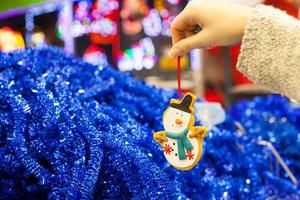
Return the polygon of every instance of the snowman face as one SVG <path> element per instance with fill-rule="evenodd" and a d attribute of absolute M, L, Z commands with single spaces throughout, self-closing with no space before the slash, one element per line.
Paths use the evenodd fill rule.
<path fill-rule="evenodd" d="M 189 127 L 189 125 L 191 118 L 192 115 L 189 113 L 176 109 L 172 107 L 169 107 L 166 111 L 163 118 L 163 125 L 165 130 L 169 132 L 175 133 L 179 133 L 183 131 L 185 129 Z"/>

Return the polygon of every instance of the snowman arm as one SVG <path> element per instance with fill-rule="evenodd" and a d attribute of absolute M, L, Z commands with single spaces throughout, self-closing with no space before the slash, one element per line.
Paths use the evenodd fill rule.
<path fill-rule="evenodd" d="M 190 129 L 192 132 L 189 136 L 189 138 L 199 137 L 203 139 L 206 135 L 207 131 L 207 129 L 203 126 L 195 126 L 197 127 L 193 127 Z"/>
<path fill-rule="evenodd" d="M 166 132 L 164 131 L 158 131 L 160 132 L 155 132 L 153 135 L 154 140 L 159 143 L 162 144 L 165 142 L 167 142 Z"/>

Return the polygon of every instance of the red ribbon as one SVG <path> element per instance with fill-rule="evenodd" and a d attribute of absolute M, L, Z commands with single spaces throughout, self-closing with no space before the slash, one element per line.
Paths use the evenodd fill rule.
<path fill-rule="evenodd" d="M 177 75 L 178 89 L 178 98 L 180 101 L 181 97 L 181 87 L 180 72 L 180 68 L 181 70 L 180 63 L 181 65 L 180 60 L 180 56 L 178 56 L 177 59 Z"/>

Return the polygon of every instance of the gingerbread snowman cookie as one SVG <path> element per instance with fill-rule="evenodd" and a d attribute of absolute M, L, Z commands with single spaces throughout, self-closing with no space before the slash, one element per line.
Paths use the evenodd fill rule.
<path fill-rule="evenodd" d="M 206 134 L 207 130 L 206 128 L 202 126 L 194 127 L 195 120 L 194 115 L 194 110 L 193 106 L 196 99 L 196 97 L 190 93 L 186 93 L 181 102 L 175 99 L 171 99 L 170 105 L 165 111 L 163 115 L 163 124 L 165 131 L 156 132 L 153 136 L 156 141 L 161 144 L 165 157 L 170 164 L 174 167 L 181 170 L 188 170 L 193 168 L 199 161 L 202 155 L 202 142 Z"/>

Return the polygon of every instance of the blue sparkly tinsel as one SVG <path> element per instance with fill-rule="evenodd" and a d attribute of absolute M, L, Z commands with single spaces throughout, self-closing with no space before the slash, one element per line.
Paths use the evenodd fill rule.
<path fill-rule="evenodd" d="M 198 165 L 192 170 L 185 172 L 174 169 L 166 162 L 160 147 L 152 138 L 153 131 L 162 130 L 161 117 L 171 97 L 175 97 L 175 92 L 156 89 L 132 78 L 129 74 L 120 73 L 106 66 L 96 66 L 88 64 L 79 59 L 67 55 L 59 49 L 52 48 L 30 49 L 8 53 L 0 53 L 0 199 L 188 199 L 300 199 L 300 190 L 293 185 L 282 169 L 278 175 L 269 167 L 276 163 L 270 160 L 270 152 L 264 147 L 257 144 L 258 140 L 270 140 L 299 180 L 300 176 L 300 109 L 292 106 L 286 98 L 276 95 L 265 97 L 258 97 L 253 100 L 238 103 L 228 110 L 226 121 L 211 130 L 205 140 L 203 157 Z M 240 134 L 236 125 L 237 121 L 245 129 Z"/>

